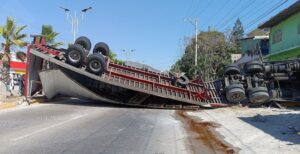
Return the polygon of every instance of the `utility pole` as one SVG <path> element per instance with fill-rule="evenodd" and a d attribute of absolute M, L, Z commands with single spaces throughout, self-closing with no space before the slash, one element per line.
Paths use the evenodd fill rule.
<path fill-rule="evenodd" d="M 198 47 L 198 37 L 197 39 L 198 31 L 198 19 L 196 18 L 192 18 L 194 19 L 187 18 L 189 19 L 185 19 L 185 21 L 187 21 L 191 23 L 195 28 L 195 77 L 197 74 L 197 68 L 196 70 L 197 64 L 197 57 L 198 51 L 197 53 Z"/>
<path fill-rule="evenodd" d="M 71 31 L 71 32 L 73 36 L 73 42 L 75 42 L 76 36 L 76 35 L 78 32 L 79 22 L 83 20 L 84 15 L 87 11 L 92 9 L 92 7 L 88 7 L 84 9 L 81 10 L 81 16 L 77 16 L 76 10 L 75 12 L 74 10 L 74 14 L 73 16 L 69 14 L 70 10 L 70 9 L 62 7 L 59 8 L 63 9 L 67 17 L 67 19 L 70 23 L 72 28 Z"/>

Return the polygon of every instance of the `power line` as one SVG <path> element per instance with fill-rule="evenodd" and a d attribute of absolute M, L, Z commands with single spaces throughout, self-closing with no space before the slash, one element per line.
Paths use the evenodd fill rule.
<path fill-rule="evenodd" d="M 283 0 L 285 1 L 279 1 L 281 2 L 277 3 L 271 8 L 261 15 L 259 16 L 255 19 L 250 22 L 248 22 L 250 23 L 245 26 L 248 27 L 249 27 L 255 24 L 261 20 L 262 19 L 269 15 L 274 11 L 280 7 L 287 2 L 289 1 L 287 0 Z"/>
<path fill-rule="evenodd" d="M 219 27 L 222 22 L 223 24 L 223 22 L 229 13 L 230 15 L 234 9 L 235 7 L 236 9 L 236 6 L 242 1 L 240 0 L 238 1 L 237 2 L 235 5 L 231 5 L 234 7 L 230 8 L 230 9 L 228 13 L 223 16 L 220 22 L 216 25 L 213 27 Z"/>
<path fill-rule="evenodd" d="M 250 18 L 253 12 L 253 11 L 257 11 L 255 12 L 256 14 L 258 10 L 260 10 L 264 8 L 265 6 L 266 8 L 265 3 L 269 4 L 268 0 L 264 0 L 262 4 L 260 0 L 259 3 L 260 3 L 259 6 L 261 6 L 253 9 L 251 9 L 242 16 L 241 15 L 241 19 L 245 20 L 244 21 L 248 19 L 249 19 L 249 16 Z M 248 18 L 245 18 L 246 17 Z"/>
<path fill-rule="evenodd" d="M 204 9 L 199 13 L 195 16 L 200 16 L 201 15 L 208 9 L 210 8 L 208 7 L 212 6 L 210 5 L 214 3 L 214 0 L 210 0 L 212 1 L 208 1 L 212 3 L 208 3 Z"/>
<path fill-rule="evenodd" d="M 235 13 L 232 17 L 228 18 L 228 21 L 227 19 L 225 23 L 224 21 L 224 25 L 219 27 L 219 29 L 223 29 L 224 28 L 235 18 L 239 17 L 239 15 L 234 15 L 238 13 Z M 254 2 L 252 0 L 248 1 L 251 3 L 246 3 L 247 4 L 243 6 L 245 7 L 240 8 L 237 12 L 242 12 L 246 10 L 253 4 L 255 4 L 251 2 Z"/>
<path fill-rule="evenodd" d="M 201 7 L 197 7 L 202 5 L 200 5 L 202 1 L 203 0 L 199 0 L 198 3 L 195 3 L 196 8 L 187 16 L 185 17 L 188 17 L 193 16 L 197 11 L 198 13 L 198 9 Z"/>
<path fill-rule="evenodd" d="M 218 15 L 222 10 L 228 6 L 228 4 L 232 3 L 230 1 L 232 0 L 226 1 L 227 0 L 223 1 L 223 2 L 227 3 L 225 5 L 221 5 L 221 8 L 217 9 L 217 13 L 216 11 L 214 15 L 212 15 L 206 22 L 208 26 L 209 24 L 209 22 L 217 16 L 215 15 Z"/>
<path fill-rule="evenodd" d="M 192 10 L 193 5 L 196 0 L 191 0 L 191 1 L 190 5 L 189 5 L 187 10 L 184 16 L 185 19 L 188 15 L 189 15 L 191 10 Z"/>

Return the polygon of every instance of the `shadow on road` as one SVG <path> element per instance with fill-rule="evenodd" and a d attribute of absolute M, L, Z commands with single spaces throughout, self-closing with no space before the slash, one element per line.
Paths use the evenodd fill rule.
<path fill-rule="evenodd" d="M 81 106 L 98 107 L 116 108 L 129 108 L 142 109 L 146 109 L 142 107 L 137 107 L 124 105 L 120 104 L 114 104 L 105 102 L 90 100 L 81 99 L 68 97 L 57 97 L 53 99 L 49 100 L 43 97 L 39 98 L 34 98 L 40 100 L 39 102 L 41 103 L 52 104 L 59 104 L 70 105 Z"/>
<path fill-rule="evenodd" d="M 291 142 L 291 145 L 300 143 L 300 114 L 292 113 L 281 113 L 283 114 L 273 115 L 258 115 L 250 117 L 239 117 L 239 120 L 240 119 L 272 136 L 277 139 L 283 141 Z"/>

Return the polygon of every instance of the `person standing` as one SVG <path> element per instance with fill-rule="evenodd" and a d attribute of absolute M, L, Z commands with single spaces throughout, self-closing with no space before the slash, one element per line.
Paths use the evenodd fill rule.
<path fill-rule="evenodd" d="M 19 91 L 19 95 L 22 96 L 23 96 L 24 85 L 23 80 L 23 75 L 20 75 L 18 78 Z"/>
<path fill-rule="evenodd" d="M 10 83 L 11 85 L 11 76 L 9 75 L 6 81 L 6 86 L 7 96 L 12 96 L 11 88 Z"/>

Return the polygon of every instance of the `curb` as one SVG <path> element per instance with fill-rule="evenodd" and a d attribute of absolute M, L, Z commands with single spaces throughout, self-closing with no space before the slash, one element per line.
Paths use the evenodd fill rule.
<path fill-rule="evenodd" d="M 16 102 L 8 102 L 4 103 L 1 103 L 0 106 L 0 110 L 3 110 L 16 107 L 18 106 Z"/>
<path fill-rule="evenodd" d="M 21 99 L 16 100 L 13 102 L 8 102 L 10 101 L 0 103 L 0 111 L 3 110 L 14 108 L 18 107 L 19 106 L 27 106 L 39 104 L 40 102 L 37 100 L 36 99 L 24 101 L 26 100 L 23 98 Z"/>

